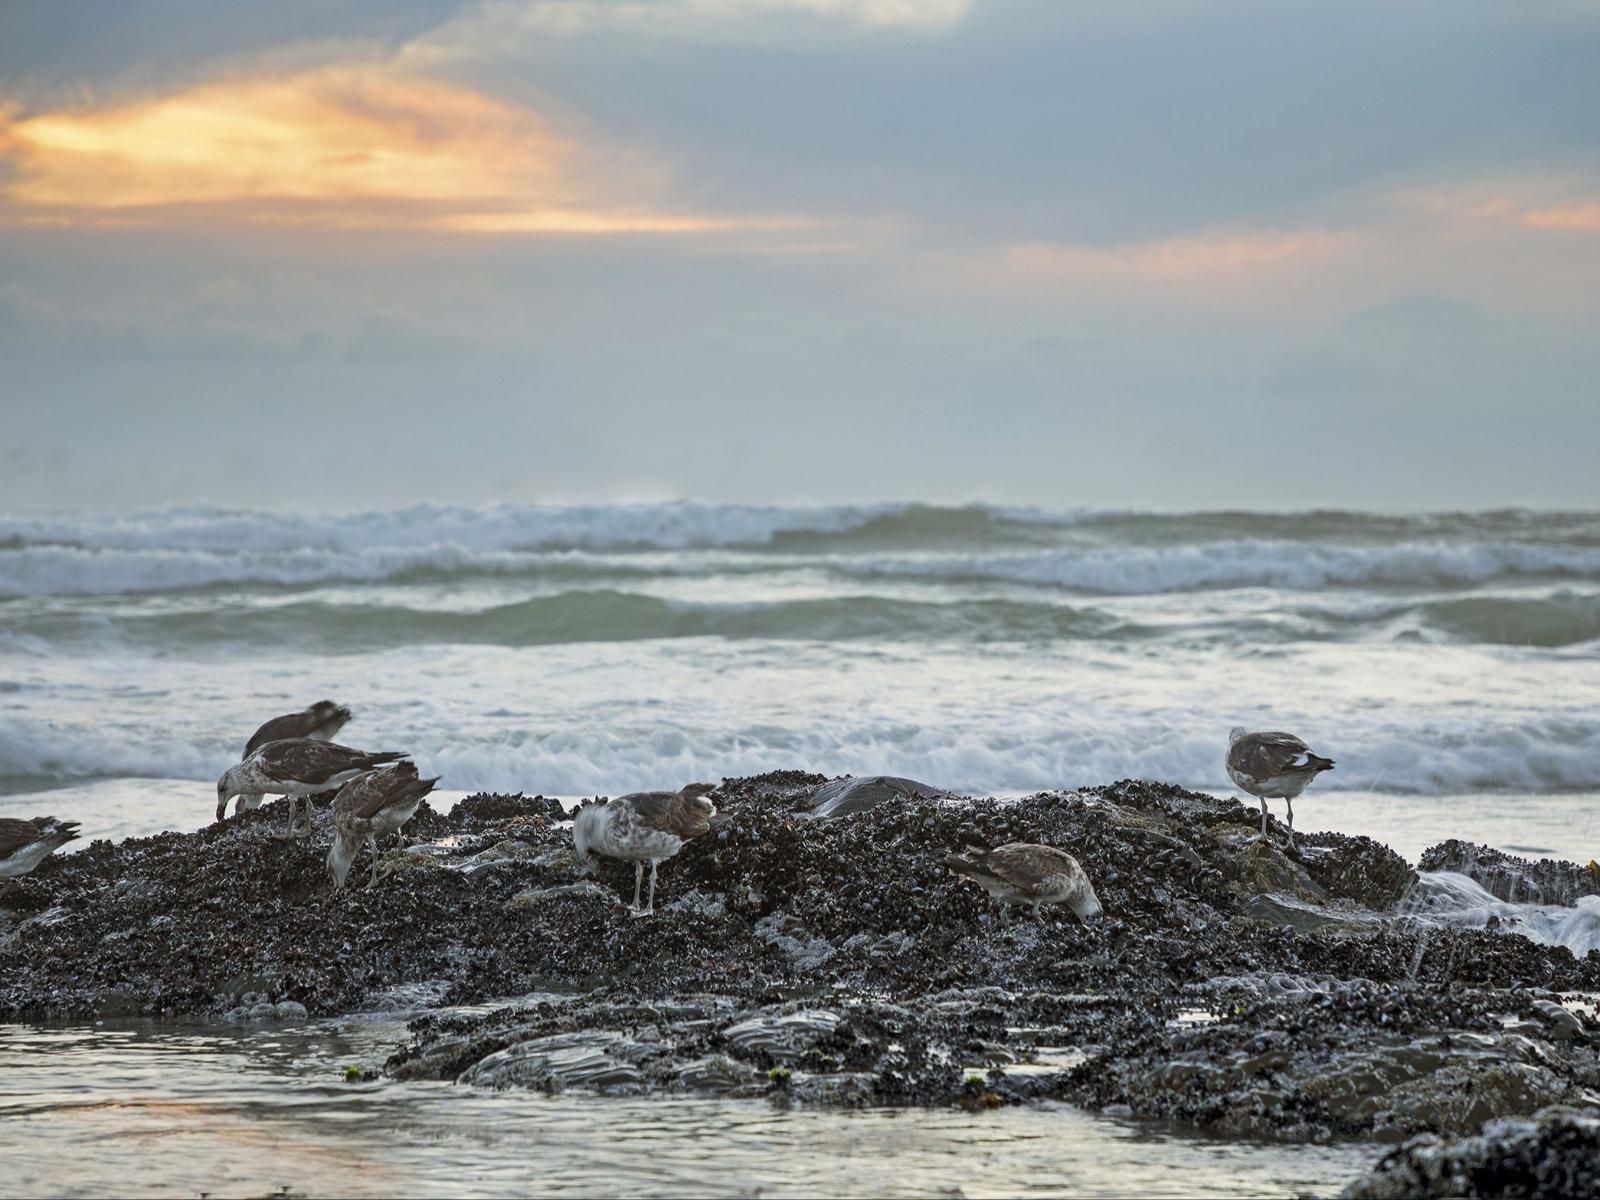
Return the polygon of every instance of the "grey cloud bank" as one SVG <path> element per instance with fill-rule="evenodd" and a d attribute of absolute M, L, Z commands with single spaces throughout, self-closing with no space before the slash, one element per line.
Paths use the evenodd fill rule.
<path fill-rule="evenodd" d="M 1454 507 L 1593 504 L 1600 234 L 1583 215 L 1596 200 L 1599 12 L 1591 6 L 1157 5 L 1130 15 L 1113 5 L 977 3 L 959 20 L 902 28 L 791 11 L 740 17 L 712 7 L 687 34 L 645 26 L 486 39 L 506 11 L 423 4 L 304 10 L 298 32 L 260 13 L 230 21 L 187 4 L 132 5 L 93 29 L 73 8 L 33 3 L 8 10 L 0 86 L 27 113 L 51 108 L 74 78 L 122 98 L 315 53 L 418 57 L 439 77 L 530 108 L 575 142 L 619 148 L 680 211 L 793 218 L 798 233 L 522 237 L 232 223 L 202 211 L 175 221 L 99 227 L 0 223 L 0 401 L 7 413 L 0 507 L 116 507 L 193 501 L 301 507 L 693 495 L 716 500 L 992 499 L 1053 505 Z"/>

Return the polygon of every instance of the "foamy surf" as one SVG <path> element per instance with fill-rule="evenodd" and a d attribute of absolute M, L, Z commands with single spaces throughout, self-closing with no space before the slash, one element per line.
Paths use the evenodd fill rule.
<path fill-rule="evenodd" d="M 266 513 L 196 507 L 132 514 L 0 517 L 0 791 L 167 779 L 205 790 L 262 720 L 328 695 L 357 709 L 343 737 L 354 745 L 408 749 L 449 788 L 603 795 L 798 766 L 833 774 L 897 773 L 968 793 L 1013 795 L 1142 776 L 1231 794 L 1221 761 L 1230 725 L 1295 729 L 1340 763 L 1296 808 L 1338 826 L 1343 810 L 1331 796 L 1437 798 L 1442 810 L 1479 796 L 1528 811 L 1540 797 L 1567 803 L 1574 844 L 1600 776 L 1600 514 L 1127 513 L 908 504 L 786 507 L 693 504 L 420 506 L 394 512 Z M 188 820 L 186 790 L 140 786 L 161 819 Z M 1351 801 L 1367 828 L 1402 832 L 1399 807 Z M 1436 842 L 1454 833 L 1448 813 L 1415 832 Z"/>

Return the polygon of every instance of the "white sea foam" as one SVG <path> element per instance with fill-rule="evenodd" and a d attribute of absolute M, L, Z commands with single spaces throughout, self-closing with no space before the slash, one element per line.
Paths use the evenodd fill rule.
<path fill-rule="evenodd" d="M 1581 960 L 1591 950 L 1600 949 L 1600 896 L 1583 896 L 1572 906 L 1503 902 L 1467 875 L 1451 872 L 1420 873 L 1417 886 L 1407 903 L 1407 911 L 1428 922 L 1484 929 L 1493 917 L 1502 932 L 1521 934 L 1541 944 L 1565 947 Z"/>
<path fill-rule="evenodd" d="M 1033 730 L 975 708 L 948 712 L 941 722 L 916 723 L 818 713 L 792 726 L 761 720 L 709 726 L 667 712 L 658 722 L 629 717 L 598 725 L 575 712 L 569 724 L 470 718 L 457 697 L 439 708 L 414 702 L 376 730 L 347 730 L 351 744 L 407 749 L 457 790 L 533 791 L 565 795 L 610 793 L 659 787 L 675 779 L 749 775 L 796 766 L 832 774 L 894 773 L 977 795 L 1019 793 L 1136 778 L 1163 780 L 1240 796 L 1220 772 L 1219 734 L 1199 718 L 1187 730 L 1162 722 L 1042 722 Z M 1323 784 L 1430 796 L 1492 791 L 1542 792 L 1600 790 L 1600 720 L 1564 730 L 1532 725 L 1499 731 L 1465 729 L 1417 755 L 1423 740 L 1413 731 L 1392 730 L 1376 738 L 1317 737 L 1318 748 L 1338 755 L 1347 775 L 1325 779 Z M 145 728 L 131 705 L 127 719 L 104 728 L 14 716 L 0 717 L 0 776 L 60 779 L 131 776 L 213 780 L 233 761 L 256 720 L 215 714 L 209 719 Z M 1305 803 L 1315 805 L 1318 789 L 1311 789 Z"/>

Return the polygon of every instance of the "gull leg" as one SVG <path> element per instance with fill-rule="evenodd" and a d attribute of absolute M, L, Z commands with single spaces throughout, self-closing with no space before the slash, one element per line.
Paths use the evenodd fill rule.
<path fill-rule="evenodd" d="M 647 912 L 653 915 L 654 909 L 654 893 L 656 889 L 656 877 L 658 864 L 656 860 L 651 860 L 651 866 L 649 888 L 647 907 Z"/>
<path fill-rule="evenodd" d="M 277 836 L 284 840 L 289 840 L 295 838 L 295 821 L 298 805 L 298 798 L 289 794 L 286 798 L 289 808 L 289 818 L 287 830 L 284 834 Z"/>
<path fill-rule="evenodd" d="M 1260 798 L 1262 816 L 1261 837 L 1261 841 L 1268 841 L 1268 821 L 1269 823 L 1268 809 L 1265 797 Z"/>
<path fill-rule="evenodd" d="M 632 906 L 632 910 L 637 914 L 640 910 L 641 906 L 640 899 L 640 891 L 642 882 L 644 865 L 642 859 L 636 863 L 636 878 L 635 891 Z"/>
<path fill-rule="evenodd" d="M 378 880 L 377 870 L 378 860 L 378 844 L 375 834 L 369 834 L 367 839 L 371 854 L 371 875 L 368 887 L 375 886 Z"/>
<path fill-rule="evenodd" d="M 1295 848 L 1295 843 L 1293 827 L 1292 798 L 1286 798 L 1288 833 L 1288 844 L 1291 849 Z"/>

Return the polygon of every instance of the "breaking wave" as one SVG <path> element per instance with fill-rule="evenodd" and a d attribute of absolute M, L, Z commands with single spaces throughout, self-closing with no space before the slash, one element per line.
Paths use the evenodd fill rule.
<path fill-rule="evenodd" d="M 489 576 L 591 580 L 655 574 L 812 570 L 834 577 L 999 583 L 1116 596 L 1264 587 L 1306 591 L 1333 587 L 1460 588 L 1501 580 L 1600 578 L 1600 517 L 1582 514 L 1459 514 L 1425 517 L 1384 517 L 1365 514 L 1184 514 L 1172 516 L 914 505 L 789 508 L 685 504 L 681 505 L 434 507 L 335 516 L 182 509 L 125 517 L 0 518 L 0 596 L 109 595 L 224 587 L 291 587 Z"/>
<path fill-rule="evenodd" d="M 601 794 L 660 787 L 665 780 L 748 775 L 795 766 L 828 774 L 896 773 L 971 794 L 1019 794 L 1140 776 L 1240 796 L 1221 774 L 1216 721 L 1060 720 L 1023 733 L 976 704 L 933 723 L 891 721 L 853 713 L 811 713 L 791 724 L 765 719 L 721 723 L 684 718 L 652 722 L 624 714 L 602 723 L 540 723 L 493 711 L 464 722 L 459 709 L 407 708 L 403 714 L 357 713 L 365 729 L 358 744 L 403 744 L 427 771 L 443 773 L 451 790 L 541 791 L 559 795 Z M 1338 787 L 1405 795 L 1600 791 L 1600 719 L 1501 725 L 1470 723 L 1451 733 L 1409 725 L 1344 732 L 1336 726 L 1316 738 L 1320 749 L 1339 756 L 1340 769 L 1308 793 L 1308 804 Z M 213 781 L 237 756 L 250 726 L 185 734 L 179 728 L 89 727 L 24 716 L 0 716 L 0 777 L 65 780 L 123 776 Z"/>

